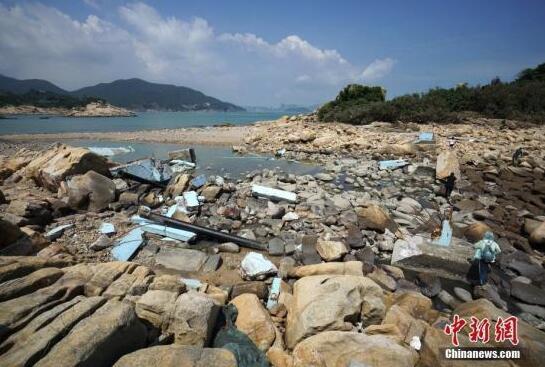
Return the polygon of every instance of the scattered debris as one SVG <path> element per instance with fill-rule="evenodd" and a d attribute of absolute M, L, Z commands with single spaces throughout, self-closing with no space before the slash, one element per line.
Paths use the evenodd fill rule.
<path fill-rule="evenodd" d="M 141 182 L 162 186 L 166 184 L 171 178 L 173 173 L 169 165 L 153 158 L 134 161 L 127 164 L 118 166 L 110 169 L 110 172 L 114 175 L 126 176 Z"/>
<path fill-rule="evenodd" d="M 130 153 L 136 151 L 131 147 L 133 146 L 121 147 L 96 147 L 92 146 L 86 148 L 90 150 L 90 151 L 94 153 L 102 156 L 109 157 L 122 154 Z"/>
<path fill-rule="evenodd" d="M 387 160 L 379 161 L 379 169 L 382 170 L 387 170 L 400 168 L 405 166 L 409 164 L 408 160 L 402 159 L 398 159 L 400 160 Z"/>
<path fill-rule="evenodd" d="M 292 192 L 287 191 L 258 185 L 252 185 L 252 193 L 254 196 L 267 198 L 274 201 L 286 201 L 294 204 L 297 200 L 297 194 Z"/>
<path fill-rule="evenodd" d="M 241 263 L 241 272 L 244 279 L 250 280 L 259 279 L 263 279 L 272 274 L 276 274 L 278 270 L 274 264 L 269 260 L 265 258 L 262 254 L 254 252 L 249 252 L 244 258 Z"/>
<path fill-rule="evenodd" d="M 199 175 L 191 180 L 190 183 L 190 184 L 193 188 L 197 189 L 205 185 L 206 183 L 206 176 L 204 175 Z"/>
<path fill-rule="evenodd" d="M 119 261 L 128 261 L 142 244 L 143 242 L 143 230 L 139 227 L 133 229 L 119 240 L 111 251 L 112 258 Z"/>
<path fill-rule="evenodd" d="M 99 228 L 99 232 L 102 234 L 111 235 L 116 233 L 116 230 L 114 225 L 110 223 L 104 222 L 103 222 Z"/>
<path fill-rule="evenodd" d="M 184 202 L 186 207 L 191 210 L 196 208 L 200 206 L 200 201 L 199 203 L 197 192 L 195 191 L 188 191 L 183 193 Z"/>
<path fill-rule="evenodd" d="M 416 143 L 432 143 L 434 140 L 434 133 L 432 132 L 421 132 L 419 135 L 418 140 L 417 138 Z"/>
<path fill-rule="evenodd" d="M 140 225 L 141 230 L 145 232 L 159 235 L 186 242 L 190 242 L 196 237 L 195 233 L 176 228 L 169 227 L 165 225 L 157 224 L 152 221 L 148 220 L 137 215 L 131 217 L 131 221 L 136 224 Z"/>
<path fill-rule="evenodd" d="M 65 230 L 74 226 L 73 224 L 64 224 L 66 225 L 61 225 L 54 228 L 49 231 L 45 234 L 45 238 L 49 240 L 50 241 L 54 241 L 60 237 L 61 237 Z"/>
<path fill-rule="evenodd" d="M 448 220 L 444 219 L 442 223 L 442 227 L 441 234 L 439 239 L 434 241 L 433 243 L 442 246 L 450 246 L 452 239 L 452 228 Z"/>
<path fill-rule="evenodd" d="M 280 290 L 282 279 L 278 277 L 274 278 L 273 279 L 266 307 L 270 310 L 271 309 L 276 305 L 278 304 L 278 299 L 280 292 Z"/>

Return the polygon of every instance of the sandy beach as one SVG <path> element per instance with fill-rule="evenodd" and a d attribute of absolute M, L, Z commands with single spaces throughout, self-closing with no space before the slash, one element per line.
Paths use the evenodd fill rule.
<path fill-rule="evenodd" d="M 85 139 L 117 141 L 132 141 L 161 143 L 196 144 L 224 146 L 236 145 L 241 143 L 245 134 L 249 128 L 248 126 L 218 126 L 216 127 L 148 130 L 126 132 L 89 132 L 67 133 L 39 134 L 17 134 L 0 136 L 1 140 L 13 142 L 42 142 L 68 140 Z"/>

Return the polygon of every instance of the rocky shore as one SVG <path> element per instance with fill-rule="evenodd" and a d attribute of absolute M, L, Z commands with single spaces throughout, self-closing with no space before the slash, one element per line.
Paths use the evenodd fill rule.
<path fill-rule="evenodd" d="M 3 143 L 0 161 L 0 294 L 0 365 L 55 365 L 130 366 L 260 366 L 291 367 L 314 366 L 466 366 L 468 361 L 445 360 L 443 349 L 452 346 L 452 338 L 443 331 L 456 315 L 468 322 L 458 335 L 461 347 L 514 347 L 510 341 L 471 342 L 469 333 L 471 317 L 487 318 L 492 326 L 512 315 L 517 316 L 520 359 L 470 362 L 477 366 L 539 366 L 545 352 L 545 173 L 545 127 L 500 120 L 475 120 L 455 125 L 372 124 L 368 126 L 317 123 L 312 115 L 255 124 L 237 139 L 230 140 L 236 153 L 265 152 L 287 159 L 313 162 L 323 168 L 316 175 L 297 175 L 276 170 L 255 170 L 232 180 L 216 175 L 197 177 L 189 171 L 178 173 L 164 186 L 111 175 L 115 164 L 85 149 L 61 145 L 20 147 L 18 143 Z M 142 204 L 160 215 L 179 204 L 178 197 L 195 190 L 199 207 L 174 213 L 172 218 L 253 240 L 262 245 L 260 250 L 204 237 L 188 242 L 146 232 L 131 261 L 114 261 L 113 250 L 128 233 L 138 228 L 133 218 Z M 470 274 L 474 243 L 491 229 L 501 249 L 487 285 L 476 285 Z M 438 179 L 448 170 L 457 173 L 456 188 L 448 202 Z M 255 185 L 283 190 L 296 198 L 255 195 Z M 448 246 L 437 245 L 442 223 L 448 217 L 453 236 Z M 398 169 L 381 169 L 379 161 L 403 159 Z M 524 153 L 517 164 L 512 163 L 512 153 L 520 146 Z M 153 141 L 173 133 L 160 131 L 151 133 Z M 236 308 L 238 315 L 229 329 L 230 309 Z M 432 141 L 419 140 L 422 132 L 433 132 Z M 170 139 L 191 136 L 191 128 Z M 255 274 L 257 264 L 267 269 Z"/>
<path fill-rule="evenodd" d="M 82 107 L 75 107 L 70 109 L 66 108 L 59 108 L 55 107 L 47 108 L 32 106 L 8 106 L 0 107 L 0 115 L 48 115 L 72 117 L 131 117 L 136 115 L 135 113 L 126 109 L 105 103 L 92 102 Z"/>

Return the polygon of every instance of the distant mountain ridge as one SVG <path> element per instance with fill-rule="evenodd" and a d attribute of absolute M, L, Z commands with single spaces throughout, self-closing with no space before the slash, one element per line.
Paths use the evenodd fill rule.
<path fill-rule="evenodd" d="M 33 90 L 38 91 L 55 93 L 61 95 L 68 95 L 79 98 L 96 97 L 105 100 L 113 105 L 134 110 L 157 110 L 180 111 L 210 110 L 229 111 L 244 111 L 244 109 L 236 105 L 208 96 L 201 92 L 187 87 L 154 83 L 135 78 L 131 79 L 117 80 L 110 83 L 101 83 L 94 86 L 85 87 L 71 92 L 63 89 L 45 80 L 37 79 L 20 80 L 0 75 L 0 93 L 24 94 Z"/>

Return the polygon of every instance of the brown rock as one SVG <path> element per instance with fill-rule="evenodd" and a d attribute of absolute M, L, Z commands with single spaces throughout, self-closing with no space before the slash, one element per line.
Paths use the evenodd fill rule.
<path fill-rule="evenodd" d="M 382 335 L 369 335 L 352 332 L 332 331 L 326 331 L 316 335 L 312 336 L 299 343 L 293 351 L 293 367 L 321 366 L 328 367 L 347 366 L 357 363 L 367 366 L 377 367 L 381 366 L 414 367 L 418 359 L 418 354 L 402 346 L 392 338 Z"/>
<path fill-rule="evenodd" d="M 212 185 L 213 186 L 208 186 L 203 189 L 201 193 L 201 194 L 205 199 L 206 202 L 213 202 L 217 197 L 221 191 L 221 187 Z"/>
<path fill-rule="evenodd" d="M 25 295 L 36 291 L 41 288 L 46 287 L 52 284 L 61 277 L 65 273 L 61 270 L 56 268 L 43 268 L 21 278 L 10 280 L 0 284 L 0 302 Z"/>
<path fill-rule="evenodd" d="M 109 175 L 108 169 L 110 164 L 107 159 L 92 152 L 84 148 L 73 147 L 61 144 L 58 144 L 45 152 L 32 161 L 25 167 L 24 172 L 25 176 L 33 179 L 40 185 L 52 191 L 56 191 L 59 187 L 60 183 L 68 176 L 84 174 L 91 170 L 103 175 Z"/>
<path fill-rule="evenodd" d="M 237 329 L 245 333 L 256 345 L 259 349 L 265 352 L 271 347 L 275 339 L 275 328 L 271 318 L 268 312 L 263 306 L 255 294 L 247 293 L 234 298 L 231 302 L 233 304 L 237 307 L 238 312 L 238 316 L 236 320 L 236 325 Z"/>
<path fill-rule="evenodd" d="M 545 246 L 545 222 L 542 222 L 538 227 L 533 230 L 529 237 L 529 241 L 531 245 L 543 248 L 541 247 Z"/>
<path fill-rule="evenodd" d="M 383 233 L 387 227 L 393 232 L 395 231 L 394 224 L 386 210 L 379 206 L 374 204 L 371 204 L 366 207 L 357 209 L 356 212 L 358 216 L 358 221 L 361 228 L 366 229 L 370 229 Z"/>
<path fill-rule="evenodd" d="M 453 172 L 457 180 L 461 180 L 460 165 L 455 151 L 449 150 L 440 153 L 437 158 L 436 169 L 436 179 L 446 179 Z"/>
<path fill-rule="evenodd" d="M 13 243 L 20 238 L 24 236 L 24 234 L 18 227 L 7 221 L 1 218 L 0 219 L 0 250 Z"/>
<path fill-rule="evenodd" d="M 145 294 L 140 297 L 136 303 L 135 308 L 136 313 L 140 319 L 143 319 L 148 321 L 154 326 L 158 328 L 162 327 L 163 323 L 168 317 L 168 313 L 174 308 L 174 304 L 179 294 L 173 292 L 162 290 L 149 290 Z"/>
<path fill-rule="evenodd" d="M 359 261 L 346 261 L 348 262 L 325 263 L 301 266 L 289 269 L 288 276 L 294 278 L 300 278 L 315 275 L 346 275 L 363 276 L 363 264 Z"/>
<path fill-rule="evenodd" d="M 237 367 L 237 362 L 234 356 L 229 350 L 221 348 L 204 348 L 193 346 L 168 345 L 156 346 L 139 350 L 124 356 L 115 363 L 114 367 L 134 367 L 139 366 L 176 367 Z"/>
<path fill-rule="evenodd" d="M 343 242 L 337 241 L 332 241 L 318 240 L 316 245 L 316 249 L 320 256 L 326 261 L 332 261 L 337 260 L 343 257 L 348 251 L 346 247 Z"/>
<path fill-rule="evenodd" d="M 115 200 L 115 185 L 112 180 L 94 171 L 90 171 L 85 174 L 73 177 L 67 182 L 68 196 L 68 202 L 69 206 L 75 209 L 87 209 L 91 211 L 98 211 L 107 208 L 109 204 Z"/>
<path fill-rule="evenodd" d="M 165 191 L 165 195 L 172 197 L 180 196 L 186 189 L 188 185 L 191 178 L 189 174 L 179 174 L 171 179 Z"/>
<path fill-rule="evenodd" d="M 490 227 L 486 224 L 482 222 L 477 222 L 468 226 L 465 230 L 464 236 L 470 241 L 472 242 L 476 242 L 482 239 L 485 233 L 489 231 L 492 231 Z"/>

